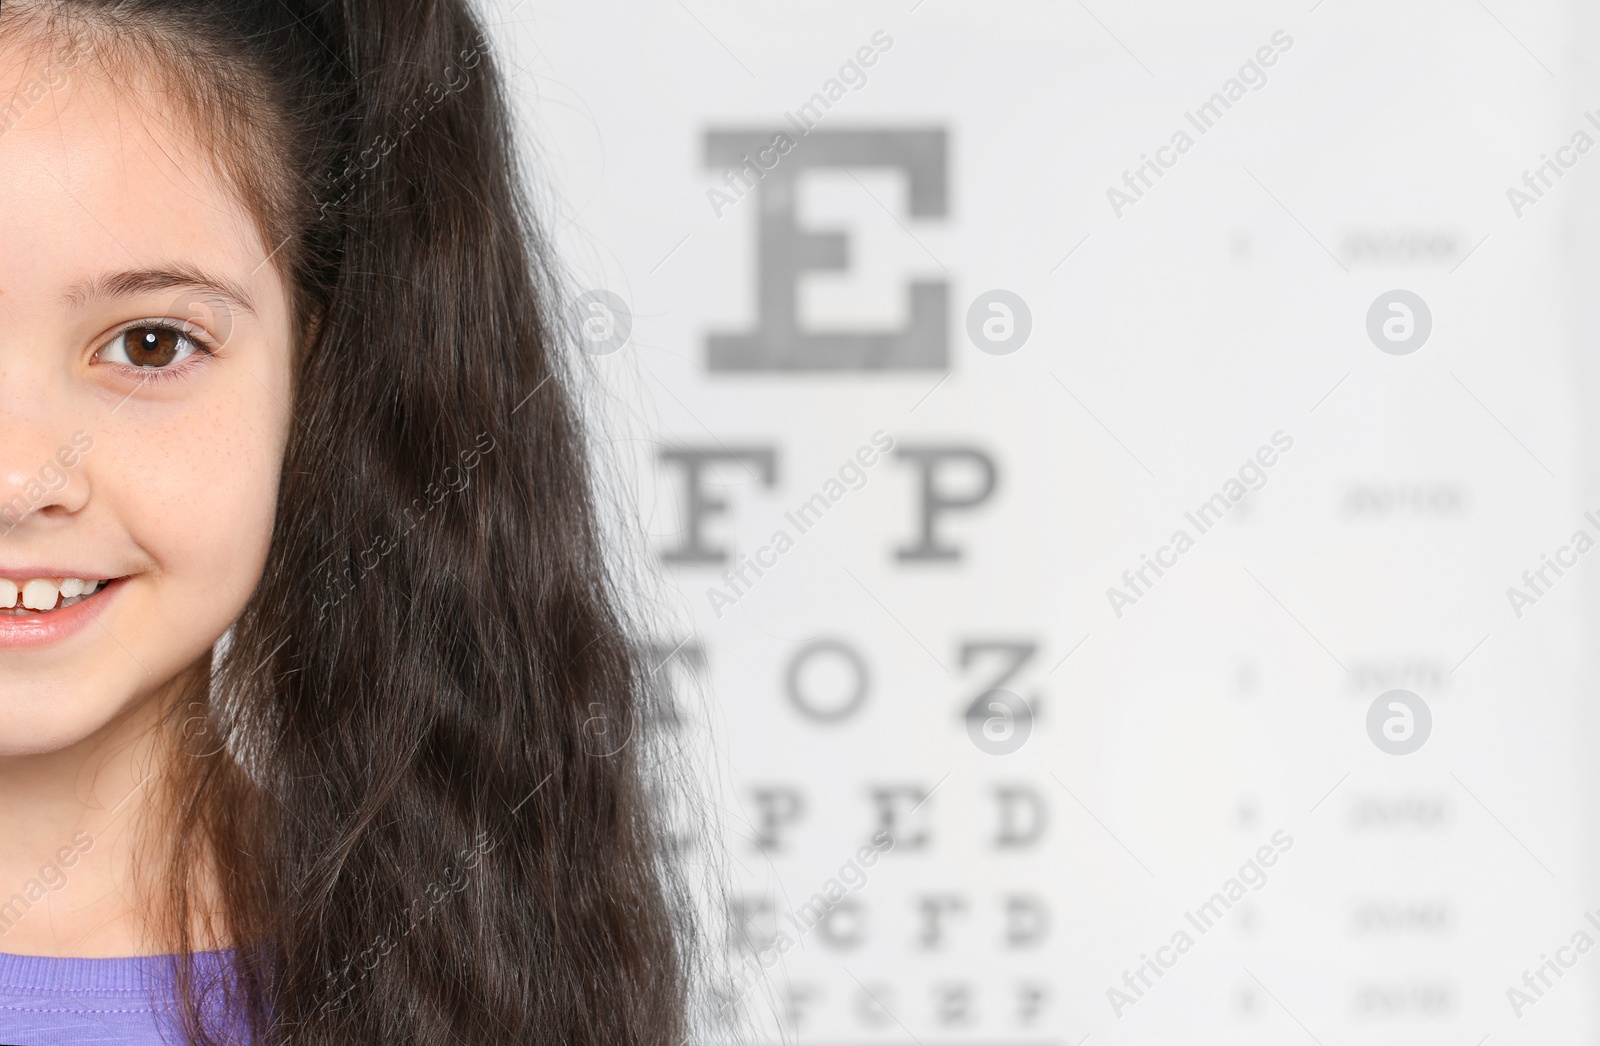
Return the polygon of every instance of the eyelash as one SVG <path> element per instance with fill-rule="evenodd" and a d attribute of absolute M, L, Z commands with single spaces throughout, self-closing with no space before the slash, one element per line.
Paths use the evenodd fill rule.
<path fill-rule="evenodd" d="M 133 330 L 152 328 L 174 332 L 194 346 L 195 351 L 181 363 L 161 368 L 142 367 L 100 361 L 102 365 L 112 367 L 130 376 L 135 375 L 141 383 L 182 380 L 196 367 L 201 366 L 216 356 L 215 350 L 208 346 L 198 329 L 191 325 L 167 319 L 146 319 L 127 323 L 111 334 L 95 351 L 96 360 L 113 343 Z"/>

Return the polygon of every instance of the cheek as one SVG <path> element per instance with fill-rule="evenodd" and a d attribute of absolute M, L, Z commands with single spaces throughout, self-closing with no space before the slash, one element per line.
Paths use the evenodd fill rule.
<path fill-rule="evenodd" d="M 114 487 L 118 513 L 132 540 L 154 561 L 155 575 L 172 610 L 182 610 L 203 621 L 224 612 L 231 621 L 259 579 L 271 534 L 284 437 L 281 403 L 252 381 L 204 404 L 195 404 L 161 417 L 131 418 L 120 438 L 115 437 L 100 462 Z"/>

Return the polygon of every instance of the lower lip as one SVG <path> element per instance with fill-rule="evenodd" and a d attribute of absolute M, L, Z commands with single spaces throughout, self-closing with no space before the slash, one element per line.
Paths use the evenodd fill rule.
<path fill-rule="evenodd" d="M 93 595 L 71 606 L 44 613 L 14 614 L 0 611 L 0 650 L 33 648 L 46 646 L 63 641 L 80 632 L 107 608 L 109 600 L 115 597 L 126 579 L 116 579 L 106 584 Z"/>

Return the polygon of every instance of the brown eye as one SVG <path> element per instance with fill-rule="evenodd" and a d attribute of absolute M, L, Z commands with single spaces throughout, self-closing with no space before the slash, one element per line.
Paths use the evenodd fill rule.
<path fill-rule="evenodd" d="M 162 369 L 189 357 L 199 348 L 194 340 L 181 331 L 163 326 L 148 325 L 129 328 L 117 336 L 99 352 L 104 361 L 145 369 Z"/>
<path fill-rule="evenodd" d="M 136 366 L 147 367 L 165 367 L 176 358 L 180 348 L 181 336 L 175 331 L 162 328 L 136 328 L 124 333 L 125 349 L 131 363 Z"/>

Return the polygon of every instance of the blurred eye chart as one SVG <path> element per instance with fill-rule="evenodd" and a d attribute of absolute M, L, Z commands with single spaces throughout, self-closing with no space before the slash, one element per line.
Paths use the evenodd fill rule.
<path fill-rule="evenodd" d="M 1600 12 L 1576 3 L 1168 2 L 625 3 L 498 0 L 490 17 L 543 190 L 553 248 L 573 282 L 565 308 L 608 400 L 607 448 L 624 462 L 647 558 L 676 622 L 653 639 L 662 678 L 696 710 L 678 725 L 713 743 L 728 877 L 722 1006 L 769 1041 L 821 1046 L 1119 1044 L 1500 1044 L 1592 1041 L 1600 1031 L 1600 675 L 1600 483 L 1600 218 Z"/>

